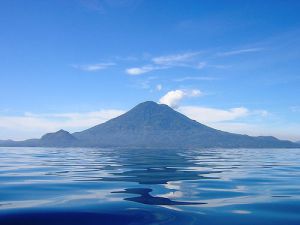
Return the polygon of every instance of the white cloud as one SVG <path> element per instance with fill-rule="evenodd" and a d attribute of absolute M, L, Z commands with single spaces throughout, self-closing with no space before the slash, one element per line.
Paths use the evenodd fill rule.
<path fill-rule="evenodd" d="M 138 75 L 152 71 L 154 68 L 151 66 L 144 66 L 142 67 L 135 67 L 126 69 L 126 73 L 130 75 Z"/>
<path fill-rule="evenodd" d="M 196 56 L 200 54 L 199 52 L 187 52 L 189 53 L 176 54 L 164 56 L 156 57 L 151 60 L 155 63 L 155 64 L 171 66 L 175 66 L 182 65 L 181 63 L 183 63 L 189 61 L 195 57 Z"/>
<path fill-rule="evenodd" d="M 208 123 L 206 124 L 214 128 L 225 131 L 234 133 L 245 134 L 253 136 L 273 136 L 283 140 L 287 140 L 298 141 L 300 140 L 299 130 L 300 124 L 285 124 L 281 126 L 274 126 L 274 124 L 270 125 L 272 126 L 262 123 L 253 123 L 245 122 L 227 121 L 229 122 L 224 122 Z"/>
<path fill-rule="evenodd" d="M 178 78 L 173 80 L 173 81 L 178 82 L 180 82 L 192 80 L 207 81 L 216 80 L 216 78 L 215 77 L 203 76 L 185 76 L 187 77 Z"/>
<path fill-rule="evenodd" d="M 161 91 L 163 87 L 162 86 L 161 84 L 157 84 L 156 86 L 156 90 L 159 91 Z"/>
<path fill-rule="evenodd" d="M 254 110 L 253 112 L 252 110 L 252 115 L 257 115 L 258 116 L 265 117 L 271 114 L 266 110 Z"/>
<path fill-rule="evenodd" d="M 184 91 L 180 90 L 173 90 L 175 91 L 170 91 L 165 95 L 161 98 L 160 98 L 159 102 L 162 104 L 165 104 L 171 107 L 176 107 L 179 101 L 183 98 L 184 98 L 185 94 Z"/>
<path fill-rule="evenodd" d="M 239 107 L 227 109 L 222 109 L 206 107 L 196 106 L 179 106 L 176 110 L 192 119 L 211 127 L 224 131 L 255 136 L 274 136 L 281 139 L 291 140 L 295 141 L 300 140 L 299 129 L 299 124 L 278 124 L 277 121 L 272 121 L 268 123 L 267 120 L 271 118 L 264 118 L 272 114 L 265 110 L 251 110 L 244 107 Z"/>
<path fill-rule="evenodd" d="M 96 11 L 101 12 L 99 13 L 104 13 L 105 11 L 103 4 L 101 2 L 97 0 L 82 0 L 79 2 L 83 5 L 82 6 L 89 10 Z"/>
<path fill-rule="evenodd" d="M 156 70 L 164 69 L 167 67 L 161 67 L 149 65 L 145 66 L 139 67 L 135 67 L 126 69 L 126 73 L 130 75 L 139 75 L 150 72 Z"/>
<path fill-rule="evenodd" d="M 217 56 L 230 56 L 237 55 L 241 54 L 254 52 L 258 52 L 263 50 L 263 48 L 249 48 L 247 49 L 241 49 L 232 51 L 222 52 L 217 54 Z"/>
<path fill-rule="evenodd" d="M 48 132 L 52 132 L 56 131 L 60 129 L 65 129 L 69 131 L 77 131 L 88 128 L 95 125 L 102 123 L 110 119 L 120 115 L 126 112 L 122 110 L 110 109 L 105 109 L 107 110 L 102 110 L 90 112 L 76 113 L 69 113 L 47 114 L 41 114 L 25 113 L 24 115 L 16 116 L 0 116 L 0 131 L 1 139 L 8 139 L 6 138 L 19 139 L 17 140 L 38 137 L 43 134 Z"/>
<path fill-rule="evenodd" d="M 179 107 L 178 106 L 178 104 L 183 98 L 188 97 L 194 97 L 202 95 L 202 92 L 199 90 L 196 89 L 192 90 L 176 90 L 170 91 L 161 98 L 160 97 L 159 103 L 168 105 L 169 106 L 173 108 Z"/>
<path fill-rule="evenodd" d="M 202 123 L 209 123 L 213 122 L 230 121 L 235 120 L 239 118 L 248 116 L 250 113 L 248 109 L 244 107 L 240 107 L 228 109 L 229 110 L 213 108 L 196 106 L 182 106 L 178 108 L 178 111 L 193 119 L 198 121 Z"/>
<path fill-rule="evenodd" d="M 214 128 L 226 131 L 257 136 L 260 135 L 272 135 L 282 139 L 300 140 L 299 129 L 300 125 L 295 123 L 291 124 L 276 124 L 276 120 L 269 123 L 262 119 L 271 114 L 264 110 L 251 110 L 244 107 L 239 107 L 227 109 L 223 109 L 195 106 L 179 106 L 176 110 L 191 118 Z M 0 115 L 0 139 L 9 139 L 21 140 L 31 138 L 36 138 L 48 132 L 52 132 L 63 129 L 73 132 L 82 130 L 104 122 L 125 113 L 125 110 L 110 109 L 79 113 L 76 112 L 64 113 L 44 114 L 24 113 L 24 115 L 16 116 Z M 170 94 L 169 99 L 165 98 L 171 104 L 177 103 L 175 106 L 187 95 L 183 90 L 175 90 Z M 190 90 L 185 92 L 190 96 L 198 96 L 202 94 L 199 90 Z M 250 120 L 254 118 L 260 118 L 260 120 Z"/>
<path fill-rule="evenodd" d="M 292 106 L 291 105 L 290 110 L 295 113 L 297 112 L 300 112 L 300 106 Z"/>
<path fill-rule="evenodd" d="M 196 66 L 197 69 L 204 69 L 202 68 L 206 67 L 207 63 L 205 62 L 199 62 Z"/>
<path fill-rule="evenodd" d="M 139 5 L 140 1 L 138 0 L 80 0 L 81 5 L 88 10 L 94 11 L 99 13 L 102 14 L 107 14 L 110 10 L 119 9 L 131 9 L 135 8 Z"/>
<path fill-rule="evenodd" d="M 73 65 L 74 68 L 89 72 L 95 72 L 101 70 L 107 69 L 109 67 L 116 65 L 115 63 L 110 63 L 111 62 L 107 63 L 99 63 L 95 64 L 79 65 Z"/>
<path fill-rule="evenodd" d="M 189 67 L 197 69 L 202 69 L 206 66 L 206 62 L 197 62 L 199 61 L 195 57 L 201 53 L 197 52 L 188 52 L 186 53 L 169 55 L 163 56 L 155 57 L 151 59 L 151 63 L 148 65 L 141 66 L 129 68 L 126 69 L 125 72 L 130 75 L 139 75 L 153 71 L 158 70 L 166 69 L 174 67 Z"/>

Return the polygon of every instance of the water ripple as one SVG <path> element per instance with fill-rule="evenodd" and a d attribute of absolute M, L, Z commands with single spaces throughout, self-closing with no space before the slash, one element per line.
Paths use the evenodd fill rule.
<path fill-rule="evenodd" d="M 78 221 L 85 218 L 87 224 L 98 224 L 114 218 L 114 224 L 228 224 L 277 224 L 296 225 L 300 224 L 300 165 L 300 149 L 208 149 L 182 150 L 118 149 L 72 148 L 61 149 L 57 148 L 0 148 L 0 224 L 20 224 L 22 220 L 34 225 L 33 221 L 39 221 L 39 224 L 56 224 L 60 221 L 65 221 L 65 224 L 83 224 Z M 72 219 L 65 219 L 72 215 Z M 47 220 L 51 217 L 53 221 Z"/>

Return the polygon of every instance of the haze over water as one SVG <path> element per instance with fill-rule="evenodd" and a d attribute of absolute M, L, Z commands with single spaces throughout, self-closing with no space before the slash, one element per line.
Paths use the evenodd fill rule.
<path fill-rule="evenodd" d="M 223 149 L 165 150 L 122 149 L 70 148 L 63 149 L 55 148 L 0 148 L 0 224 L 57 224 L 72 225 L 83 224 L 87 225 L 98 224 L 226 224 L 260 224 L 267 225 L 276 224 L 295 225 L 300 224 L 300 164 L 300 149 Z"/>

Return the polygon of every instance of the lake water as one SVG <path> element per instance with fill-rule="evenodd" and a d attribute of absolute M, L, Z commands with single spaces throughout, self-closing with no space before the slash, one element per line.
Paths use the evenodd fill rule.
<path fill-rule="evenodd" d="M 235 225 L 239 224 L 256 225 L 300 225 L 300 149 L 209 149 L 187 150 L 99 149 L 85 148 L 0 148 L 0 224 L 55 225 L 146 224 L 176 224 Z"/>

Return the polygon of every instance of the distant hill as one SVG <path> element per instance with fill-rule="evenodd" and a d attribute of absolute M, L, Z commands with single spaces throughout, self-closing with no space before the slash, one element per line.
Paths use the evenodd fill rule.
<path fill-rule="evenodd" d="M 71 134 L 68 132 L 64 130 L 60 130 L 54 133 L 50 133 L 46 134 L 41 137 L 40 142 L 43 146 L 53 146 L 57 145 L 58 142 L 59 144 L 59 146 L 63 146 L 67 147 L 69 146 L 78 145 L 79 144 L 77 139 Z"/>
<path fill-rule="evenodd" d="M 227 148 L 286 148 L 299 147 L 300 145 L 289 141 L 285 141 L 269 136 L 265 136 L 253 137 L 246 135 L 235 134 L 218 130 L 204 125 L 183 115 L 166 105 L 156 103 L 151 101 L 147 101 L 138 105 L 126 113 L 120 116 L 98 125 L 83 131 L 71 134 L 67 131 L 61 130 L 57 132 L 44 135 L 41 139 L 34 139 L 17 142 L 9 140 L 0 142 L 0 146 L 32 146 L 65 147 L 107 147 L 140 148 L 212 148 L 216 147 Z"/>

